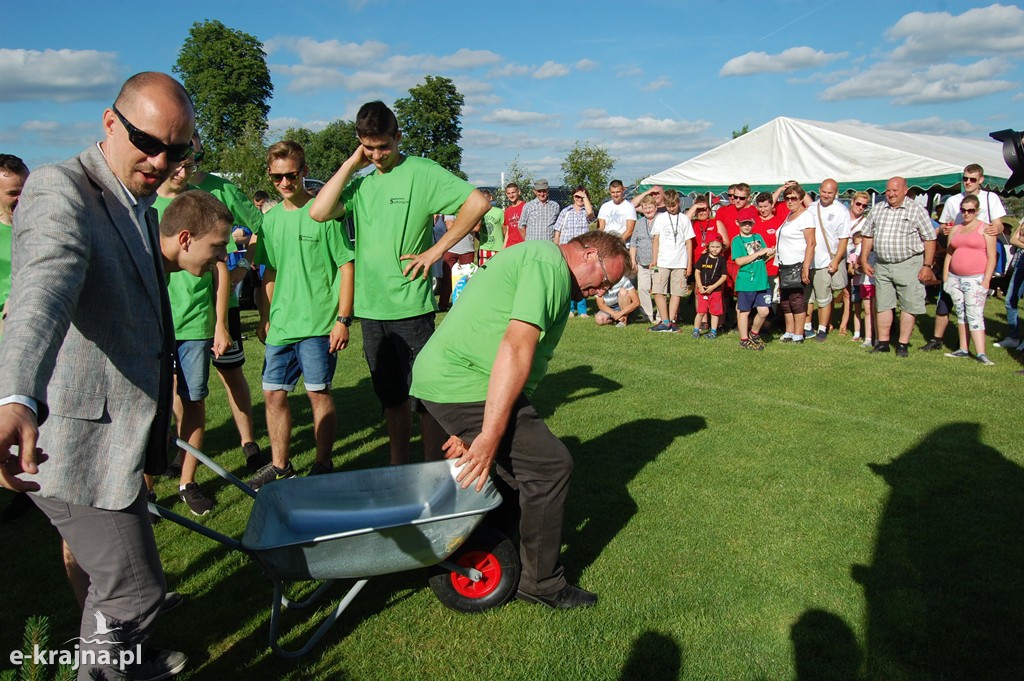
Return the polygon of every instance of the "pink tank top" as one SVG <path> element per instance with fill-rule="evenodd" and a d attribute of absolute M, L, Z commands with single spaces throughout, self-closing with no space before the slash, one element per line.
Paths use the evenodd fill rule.
<path fill-rule="evenodd" d="M 983 232 L 987 224 L 979 222 L 974 231 L 965 234 L 958 231 L 952 235 L 948 244 L 954 249 L 949 271 L 959 276 L 973 276 L 985 273 L 987 262 L 986 240 Z"/>

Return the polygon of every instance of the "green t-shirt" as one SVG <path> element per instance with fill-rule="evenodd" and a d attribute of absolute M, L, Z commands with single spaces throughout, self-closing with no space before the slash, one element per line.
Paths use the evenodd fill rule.
<path fill-rule="evenodd" d="M 207 173 L 198 187 L 212 194 L 219 200 L 226 205 L 234 217 L 235 225 L 247 227 L 255 234 L 260 234 L 264 215 L 242 192 L 236 185 L 220 177 Z"/>
<path fill-rule="evenodd" d="M 736 278 L 735 291 L 767 291 L 769 287 L 766 263 L 762 257 L 740 267 Z M 731 251 L 733 261 L 741 257 L 753 254 L 765 248 L 766 244 L 760 235 L 752 234 L 748 236 L 738 235 L 732 240 Z"/>
<path fill-rule="evenodd" d="M 10 293 L 11 279 L 12 230 L 12 226 L 4 223 L 0 222 L 0 309 L 1 311 Z"/>
<path fill-rule="evenodd" d="M 504 219 L 504 210 L 493 206 L 485 215 L 479 236 L 480 242 L 480 250 L 498 251 L 502 249 L 503 245 L 503 238 L 502 227 Z"/>
<path fill-rule="evenodd" d="M 284 345 L 308 338 L 328 335 L 336 322 L 340 281 L 339 268 L 353 259 L 352 247 L 341 223 L 333 220 L 322 223 L 314 221 L 309 215 L 310 200 L 301 208 L 287 211 L 283 203 L 276 205 L 265 215 L 259 240 L 256 247 L 255 263 L 276 271 L 270 314 L 270 327 L 266 341 L 270 345 Z"/>
<path fill-rule="evenodd" d="M 439 403 L 467 403 L 485 401 L 490 376 L 500 343 L 511 319 L 527 322 L 540 328 L 541 334 L 524 392 L 529 397 L 542 379 L 568 319 L 571 284 L 570 270 L 558 246 L 549 241 L 528 241 L 513 248 L 503 250 L 475 273 L 444 320 L 419 354 L 414 365 L 411 392 L 416 397 Z"/>
<path fill-rule="evenodd" d="M 354 179 L 343 192 L 341 200 L 355 224 L 355 278 L 354 311 L 356 316 L 377 320 L 402 319 L 437 311 L 430 280 L 420 277 L 411 281 L 401 274 L 407 262 L 399 260 L 402 255 L 423 253 L 433 245 L 432 229 L 434 213 L 455 214 L 475 187 L 457 177 L 431 160 L 419 157 L 405 157 L 403 161 L 387 173 L 374 173 Z"/>

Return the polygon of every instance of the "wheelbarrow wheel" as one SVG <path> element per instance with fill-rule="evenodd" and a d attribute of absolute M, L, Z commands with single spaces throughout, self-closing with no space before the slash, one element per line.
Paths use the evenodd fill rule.
<path fill-rule="evenodd" d="M 477 613 L 502 605 L 511 599 L 517 587 L 521 571 L 521 565 L 517 548 L 512 541 L 495 529 L 481 525 L 448 560 L 459 566 L 478 570 L 482 575 L 482 579 L 476 581 L 440 566 L 433 567 L 428 583 L 439 601 L 448 608 L 464 613 Z"/>

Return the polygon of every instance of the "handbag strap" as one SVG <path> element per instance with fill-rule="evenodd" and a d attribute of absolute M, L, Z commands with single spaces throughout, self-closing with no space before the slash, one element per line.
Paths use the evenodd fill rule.
<path fill-rule="evenodd" d="M 822 234 L 830 260 L 834 259 L 834 253 L 830 246 L 827 234 L 824 228 L 824 223 L 822 218 L 820 202 L 817 205 L 817 211 L 819 222 L 819 229 L 821 230 Z"/>

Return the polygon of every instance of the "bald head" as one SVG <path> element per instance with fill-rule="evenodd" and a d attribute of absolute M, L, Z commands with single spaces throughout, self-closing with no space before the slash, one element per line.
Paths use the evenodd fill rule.
<path fill-rule="evenodd" d="M 838 192 L 838 185 L 836 181 L 830 178 L 823 181 L 819 187 L 819 204 L 824 207 L 830 206 L 834 201 Z"/>
<path fill-rule="evenodd" d="M 175 99 L 179 105 L 186 107 L 192 112 L 193 105 L 190 97 L 184 87 L 176 80 L 167 74 L 159 72 L 140 72 L 126 80 L 113 104 L 120 110 L 132 107 L 139 96 L 151 90 L 161 90 L 169 97 Z"/>
<path fill-rule="evenodd" d="M 908 192 L 908 188 L 906 180 L 899 175 L 890 179 L 887 183 L 885 192 L 887 201 L 890 206 L 895 208 L 901 206 Z"/>

